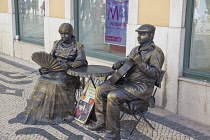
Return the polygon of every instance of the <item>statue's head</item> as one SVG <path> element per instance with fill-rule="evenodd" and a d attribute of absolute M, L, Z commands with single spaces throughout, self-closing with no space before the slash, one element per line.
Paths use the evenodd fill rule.
<path fill-rule="evenodd" d="M 137 29 L 134 31 L 138 32 L 138 36 L 137 41 L 138 39 L 139 44 L 144 44 L 152 41 L 154 37 L 155 31 L 156 28 L 152 25 L 148 24 L 145 24 L 141 26 Z"/>
<path fill-rule="evenodd" d="M 73 32 L 73 28 L 71 24 L 67 23 L 62 23 L 59 28 L 59 32 L 63 41 L 64 42 L 68 42 L 68 40 L 72 40 L 70 39 L 74 38 Z"/>

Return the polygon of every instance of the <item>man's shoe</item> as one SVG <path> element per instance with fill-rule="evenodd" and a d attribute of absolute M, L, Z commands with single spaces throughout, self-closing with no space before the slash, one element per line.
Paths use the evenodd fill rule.
<path fill-rule="evenodd" d="M 87 128 L 92 131 L 98 131 L 104 128 L 105 126 L 101 124 L 95 123 L 91 123 L 93 124 L 90 124 Z"/>
<path fill-rule="evenodd" d="M 100 140 L 121 140 L 120 135 L 120 133 L 110 132 L 112 131 L 106 131 L 106 132 L 105 136 L 99 139 Z"/>

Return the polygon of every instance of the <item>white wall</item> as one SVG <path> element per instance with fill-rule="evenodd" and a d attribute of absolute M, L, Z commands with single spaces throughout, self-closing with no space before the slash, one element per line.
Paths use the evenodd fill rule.
<path fill-rule="evenodd" d="M 0 52 L 4 53 L 5 54 L 13 56 L 13 28 L 12 22 L 13 24 L 12 18 L 13 20 L 12 14 L 8 13 L 0 13 L 0 26 L 1 24 L 0 29 Z"/>
<path fill-rule="evenodd" d="M 31 44 L 26 43 L 19 41 L 14 41 L 14 57 L 20 58 L 24 60 L 26 60 L 32 62 L 33 62 L 31 58 L 32 54 L 35 52 L 41 51 L 45 51 L 44 48 L 44 47 Z"/>
<path fill-rule="evenodd" d="M 181 77 L 183 78 L 179 78 L 179 91 L 178 110 L 178 114 L 190 118 L 194 120 L 205 124 L 210 125 L 210 83 L 200 81 Z"/>
<path fill-rule="evenodd" d="M 13 42 L 13 41 L 15 37 L 15 24 L 14 7 L 14 1 L 12 0 L 8 0 L 8 13 L 0 13 L 0 52 L 4 53 L 5 54 L 13 56 L 14 55 Z"/>

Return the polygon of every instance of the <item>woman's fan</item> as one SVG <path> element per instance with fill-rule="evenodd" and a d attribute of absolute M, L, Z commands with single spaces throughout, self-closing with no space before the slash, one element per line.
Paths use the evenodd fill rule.
<path fill-rule="evenodd" d="M 59 61 L 49 54 L 45 52 L 41 51 L 42 52 L 36 52 L 32 54 L 32 60 L 42 67 L 43 68 L 45 68 L 51 71 L 60 71 L 65 70 L 61 65 L 59 62 Z"/>

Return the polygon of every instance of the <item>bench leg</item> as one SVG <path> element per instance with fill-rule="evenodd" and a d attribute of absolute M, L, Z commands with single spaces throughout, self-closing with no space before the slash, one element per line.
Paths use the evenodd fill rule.
<path fill-rule="evenodd" d="M 151 125 L 151 123 L 143 116 L 145 115 L 141 115 L 142 117 L 149 126 L 154 130 L 156 129 Z"/>
<path fill-rule="evenodd" d="M 137 122 L 133 128 L 130 134 L 131 136 L 133 132 L 136 127 L 140 121 L 140 120 L 142 116 L 141 115 L 139 119 L 136 117 L 135 117 L 137 121 Z"/>

